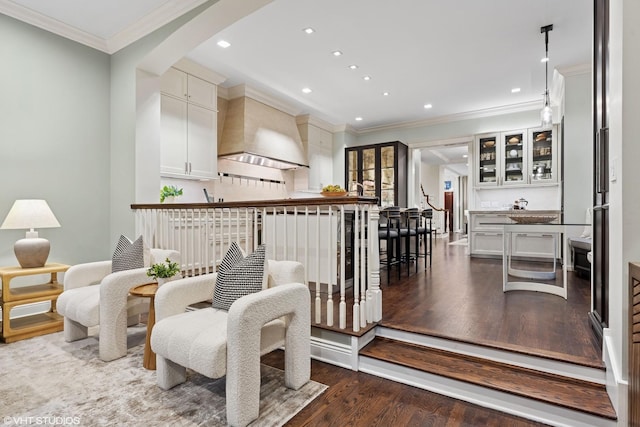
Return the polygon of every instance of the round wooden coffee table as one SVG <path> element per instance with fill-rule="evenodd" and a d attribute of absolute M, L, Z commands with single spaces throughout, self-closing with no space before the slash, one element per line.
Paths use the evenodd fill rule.
<path fill-rule="evenodd" d="M 143 367 L 150 370 L 156 370 L 156 354 L 152 351 L 150 343 L 152 329 L 155 323 L 155 314 L 154 299 L 159 285 L 155 282 L 145 284 L 136 286 L 130 289 L 129 293 L 134 296 L 143 297 L 148 297 L 150 300 L 150 304 L 147 323 L 147 331 L 146 338 L 143 361 Z"/>

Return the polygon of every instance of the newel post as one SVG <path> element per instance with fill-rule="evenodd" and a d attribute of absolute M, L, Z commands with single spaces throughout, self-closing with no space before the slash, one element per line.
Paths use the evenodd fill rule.
<path fill-rule="evenodd" d="M 369 261 L 369 288 L 367 292 L 367 309 L 369 322 L 379 322 L 382 318 L 382 291 L 380 288 L 380 272 L 379 249 L 378 233 L 379 211 L 378 206 L 372 206 L 369 212 L 368 235 Z"/>

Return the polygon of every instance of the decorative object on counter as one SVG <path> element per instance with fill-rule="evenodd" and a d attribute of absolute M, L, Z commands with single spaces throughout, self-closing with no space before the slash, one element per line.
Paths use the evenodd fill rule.
<path fill-rule="evenodd" d="M 177 279 L 182 277 L 176 277 L 180 271 L 180 267 L 177 262 L 173 262 L 168 258 L 166 258 L 164 263 L 160 263 L 152 264 L 147 270 L 147 275 L 155 280 L 158 284 L 160 286 L 168 281 Z"/>
<path fill-rule="evenodd" d="M 43 267 L 47 260 L 50 250 L 50 244 L 48 240 L 43 238 L 38 238 L 38 232 L 33 229 L 38 228 L 55 228 L 60 227 L 60 224 L 51 210 L 45 200 L 16 200 L 6 217 L 0 228 L 1 229 L 28 229 L 25 238 L 15 242 L 14 247 L 14 253 L 19 263 L 22 268 L 30 268 Z"/>
<path fill-rule="evenodd" d="M 176 197 L 183 195 L 183 188 L 178 189 L 176 186 L 165 186 L 160 190 L 160 202 L 163 203 L 166 201 L 168 203 L 172 203 Z"/>
<path fill-rule="evenodd" d="M 522 198 L 520 198 L 514 202 L 513 209 L 518 210 L 523 210 L 527 208 L 528 202 L 526 199 Z"/>
<path fill-rule="evenodd" d="M 321 194 L 326 197 L 339 197 L 347 195 L 348 192 L 339 185 L 327 185 L 322 188 L 322 190 Z"/>
<path fill-rule="evenodd" d="M 553 215 L 509 215 L 508 217 L 517 223 L 522 224 L 546 224 L 551 222 L 557 219 L 557 216 Z"/>
<path fill-rule="evenodd" d="M 214 203 L 215 201 L 215 197 L 209 194 L 206 188 L 203 188 L 203 190 L 207 203 Z"/>
<path fill-rule="evenodd" d="M 548 64 L 549 58 L 548 53 L 548 49 L 549 31 L 553 30 L 553 24 L 541 27 L 541 33 L 545 33 L 545 56 L 544 60 L 545 66 L 545 83 L 544 102 L 544 106 L 540 113 L 541 119 L 541 125 L 544 127 L 550 127 L 552 124 L 553 115 L 552 114 L 552 110 L 550 106 L 549 92 L 548 87 Z"/>

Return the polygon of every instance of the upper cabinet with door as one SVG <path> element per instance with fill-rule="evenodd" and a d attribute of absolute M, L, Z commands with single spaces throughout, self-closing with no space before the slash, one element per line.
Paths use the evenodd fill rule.
<path fill-rule="evenodd" d="M 177 69 L 171 68 L 161 77 L 161 174 L 165 176 L 195 179 L 217 178 L 217 89 L 215 85 Z"/>
<path fill-rule="evenodd" d="M 557 146 L 554 129 L 522 129 L 505 132 L 477 135 L 474 140 L 475 182 L 476 187 L 500 187 L 524 185 L 539 185 L 547 183 L 557 183 L 558 179 L 557 163 Z"/>
<path fill-rule="evenodd" d="M 362 185 L 364 196 L 377 197 L 381 206 L 406 206 L 407 200 L 407 146 L 399 141 L 356 147 L 345 148 L 345 187 L 355 193 L 357 187 L 354 183 Z"/>

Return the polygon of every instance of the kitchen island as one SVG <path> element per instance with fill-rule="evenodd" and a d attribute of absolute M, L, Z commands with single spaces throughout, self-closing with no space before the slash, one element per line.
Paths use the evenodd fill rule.
<path fill-rule="evenodd" d="M 482 257 L 499 258 L 503 256 L 503 229 L 502 224 L 516 223 L 508 217 L 523 214 L 530 215 L 553 216 L 557 218 L 549 223 L 554 224 L 560 223 L 562 211 L 558 210 L 514 210 L 469 210 L 469 254 L 473 257 Z M 559 239 L 554 239 L 554 235 L 546 231 L 523 231 L 513 234 L 511 244 L 513 257 L 528 259 L 548 259 L 560 253 L 560 246 Z"/>

